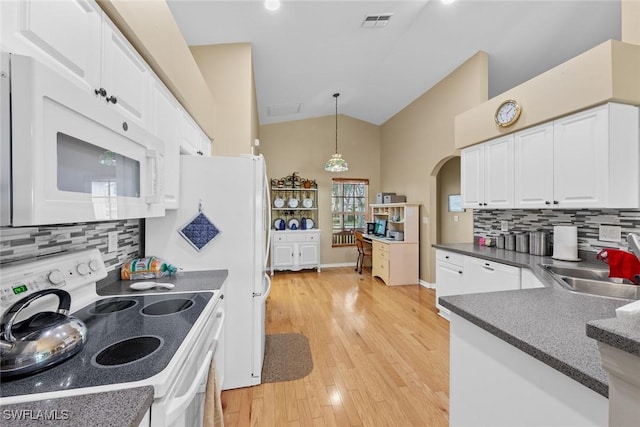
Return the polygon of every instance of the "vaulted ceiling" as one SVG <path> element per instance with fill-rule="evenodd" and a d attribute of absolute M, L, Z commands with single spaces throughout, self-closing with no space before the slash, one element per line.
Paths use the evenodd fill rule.
<path fill-rule="evenodd" d="M 260 124 L 267 124 L 334 114 L 335 105 L 332 93 L 340 92 L 339 112 L 375 124 L 382 124 L 480 50 L 489 54 L 489 98 L 495 96 L 609 39 L 620 39 L 620 0 L 556 0 L 552 1 L 534 0 L 460 0 L 447 5 L 438 0 L 422 1 L 283 1 L 279 11 L 269 12 L 261 1 L 169 0 L 168 4 L 188 44 L 196 45 L 249 42 L 252 46 Z M 370 28 L 362 27 L 366 15 L 393 13 L 387 25 Z"/>

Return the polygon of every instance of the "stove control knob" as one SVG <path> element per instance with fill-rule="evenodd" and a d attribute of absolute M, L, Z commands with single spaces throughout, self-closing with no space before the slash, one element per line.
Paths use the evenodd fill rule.
<path fill-rule="evenodd" d="M 76 268 L 77 272 L 81 275 L 83 276 L 89 274 L 91 271 L 88 264 L 84 263 L 80 263 Z"/>
<path fill-rule="evenodd" d="M 58 270 L 56 270 L 49 273 L 48 278 L 49 282 L 50 282 L 54 285 L 59 285 L 63 283 L 64 282 L 64 278 L 63 273 Z"/>
<path fill-rule="evenodd" d="M 93 272 L 100 270 L 100 265 L 99 261 L 94 259 L 89 262 L 89 267 Z"/>

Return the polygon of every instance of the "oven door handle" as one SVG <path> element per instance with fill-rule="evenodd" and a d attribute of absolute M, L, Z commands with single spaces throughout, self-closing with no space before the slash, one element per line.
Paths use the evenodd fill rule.
<path fill-rule="evenodd" d="M 165 421 L 166 425 L 169 425 L 187 408 L 194 398 L 198 390 L 200 385 L 207 376 L 210 369 L 210 364 L 213 356 L 213 352 L 211 349 L 207 354 L 204 361 L 199 370 L 192 384 L 186 392 L 181 396 L 174 399 L 167 406 Z"/>

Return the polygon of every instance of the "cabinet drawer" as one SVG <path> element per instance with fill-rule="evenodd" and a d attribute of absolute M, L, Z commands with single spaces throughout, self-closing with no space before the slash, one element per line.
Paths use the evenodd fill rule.
<path fill-rule="evenodd" d="M 373 243 L 373 248 L 374 252 L 384 253 L 388 254 L 389 250 L 389 244 L 382 243 L 374 240 L 372 243 Z"/>
<path fill-rule="evenodd" d="M 474 264 L 479 266 L 488 271 L 497 271 L 512 275 L 520 276 L 520 270 L 518 267 L 510 266 L 505 264 L 467 256 L 464 261 L 466 263 Z"/>
<path fill-rule="evenodd" d="M 308 240 L 306 239 L 307 235 L 305 234 L 292 232 L 287 235 L 287 241 L 292 242 L 302 242 Z"/>
<path fill-rule="evenodd" d="M 272 241 L 275 242 L 283 242 L 287 241 L 286 238 L 286 236 L 277 234 L 273 233 L 275 234 L 272 234 Z"/>
<path fill-rule="evenodd" d="M 317 234 L 306 234 L 304 240 L 310 242 L 315 242 L 320 240 L 319 235 Z"/>
<path fill-rule="evenodd" d="M 446 262 L 447 263 L 462 267 L 463 263 L 464 255 L 456 253 L 440 250 L 436 250 L 436 261 Z"/>

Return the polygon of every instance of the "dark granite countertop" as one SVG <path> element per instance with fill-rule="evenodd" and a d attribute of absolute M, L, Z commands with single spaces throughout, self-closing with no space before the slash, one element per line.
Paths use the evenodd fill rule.
<path fill-rule="evenodd" d="M 608 336 L 608 343 L 627 352 L 640 346 L 640 329 L 631 322 L 615 319 L 615 309 L 630 302 L 630 300 L 607 298 L 571 292 L 558 283 L 539 264 L 549 264 L 578 266 L 586 264 L 554 260 L 550 257 L 537 256 L 489 247 L 482 247 L 470 244 L 437 244 L 436 248 L 498 262 L 522 268 L 529 268 L 545 287 L 540 288 L 442 297 L 440 304 L 457 314 L 602 395 L 608 398 L 608 374 L 601 368 L 599 351 L 595 340 Z M 591 332 L 587 337 L 587 324 L 599 333 Z"/>
<path fill-rule="evenodd" d="M 153 400 L 153 387 L 147 386 L 114 391 L 67 397 L 6 405 L 0 405 L 0 424 L 4 427 L 28 427 L 35 426 L 68 427 L 137 427 L 150 407 Z"/>
<path fill-rule="evenodd" d="M 113 270 L 107 277 L 96 284 L 96 290 L 99 296 L 106 296 L 130 294 L 160 293 L 210 291 L 221 289 L 228 275 L 228 270 L 212 270 L 198 271 L 180 272 L 176 275 L 164 277 L 157 279 L 148 279 L 144 281 L 150 281 L 175 284 L 174 288 L 170 290 L 163 288 L 156 288 L 145 291 L 136 291 L 129 288 L 130 284 L 141 281 L 120 280 L 120 270 Z"/>

